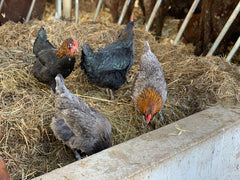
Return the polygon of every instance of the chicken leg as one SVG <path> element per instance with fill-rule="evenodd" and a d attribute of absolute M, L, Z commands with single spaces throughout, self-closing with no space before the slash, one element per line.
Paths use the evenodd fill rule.
<path fill-rule="evenodd" d="M 74 153 L 77 160 L 81 160 L 81 156 L 76 149 L 74 149 Z"/>
<path fill-rule="evenodd" d="M 109 97 L 110 95 L 110 100 L 114 100 L 115 98 L 114 99 L 114 94 L 112 90 L 108 88 L 106 88 L 106 92 Z"/>
<path fill-rule="evenodd" d="M 164 118 L 161 111 L 157 114 L 159 114 L 159 119 L 161 123 L 164 123 Z"/>

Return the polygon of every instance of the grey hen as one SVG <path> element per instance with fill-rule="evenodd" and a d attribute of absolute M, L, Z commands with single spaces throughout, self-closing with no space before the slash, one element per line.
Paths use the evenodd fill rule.
<path fill-rule="evenodd" d="M 137 74 L 135 80 L 133 88 L 133 100 L 136 106 L 142 114 L 144 117 L 144 119 L 148 124 L 152 118 L 159 112 L 160 112 L 165 103 L 167 96 L 167 87 L 166 83 L 160 63 L 157 58 L 151 51 L 149 44 L 146 40 L 144 46 L 144 52 L 140 60 L 140 69 Z"/>
<path fill-rule="evenodd" d="M 80 154 L 76 151 L 80 150 L 88 155 L 91 155 L 98 152 L 111 146 L 111 127 L 110 123 L 106 117 L 98 111 L 88 106 L 85 102 L 74 95 L 66 88 L 64 83 L 64 79 L 60 73 L 55 77 L 56 83 L 56 94 L 55 101 L 56 113 L 52 120 L 51 127 L 55 135 L 58 139 L 62 141 L 74 151 L 77 159 L 81 159 Z"/>

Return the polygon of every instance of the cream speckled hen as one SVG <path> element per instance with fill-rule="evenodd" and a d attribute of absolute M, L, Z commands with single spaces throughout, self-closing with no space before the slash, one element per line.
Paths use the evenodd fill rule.
<path fill-rule="evenodd" d="M 66 88 L 64 83 L 64 79 L 61 74 L 58 74 L 55 79 L 56 81 L 56 96 L 55 101 L 56 113 L 52 120 L 51 127 L 57 139 L 61 140 L 74 151 L 77 159 L 81 159 L 80 154 L 76 151 L 79 150 L 87 154 L 87 155 L 91 155 L 98 152 L 111 146 L 111 127 L 110 123 L 106 117 L 98 111 L 88 106 L 85 102 L 74 95 Z"/>
<path fill-rule="evenodd" d="M 142 114 L 143 115 L 146 122 L 149 123 L 152 118 L 159 112 L 160 112 L 165 103 L 167 96 L 167 87 L 166 83 L 160 63 L 157 58 L 151 51 L 149 44 L 146 40 L 144 43 L 144 52 L 141 57 L 140 62 L 140 69 L 137 74 L 134 82 L 133 91 L 133 95 L 132 95 L 135 105 Z"/>

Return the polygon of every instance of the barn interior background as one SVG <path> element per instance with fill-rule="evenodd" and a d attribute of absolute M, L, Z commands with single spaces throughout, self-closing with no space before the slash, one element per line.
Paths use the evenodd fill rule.
<path fill-rule="evenodd" d="M 155 22 L 149 33 L 145 31 L 145 17 L 150 13 L 145 3 L 145 13 L 135 0 L 133 11 L 135 24 L 134 34 L 135 62 L 127 77 L 127 81 L 120 89 L 116 91 L 114 100 L 109 100 L 103 89 L 89 83 L 79 66 L 81 54 L 76 55 L 77 59 L 74 71 L 66 80 L 66 85 L 70 91 L 101 112 L 111 121 L 113 146 L 145 133 L 215 105 L 228 106 L 239 106 L 240 98 L 240 73 L 239 68 L 240 60 L 238 51 L 234 56 L 231 65 L 224 59 L 239 35 L 239 15 L 236 19 L 235 31 L 230 30 L 232 34 L 228 35 L 221 46 L 216 52 L 217 56 L 204 56 L 217 35 L 217 29 L 222 28 L 238 2 L 233 0 L 229 3 L 235 4 L 229 11 L 220 12 L 220 8 L 214 8 L 218 3 L 222 3 L 226 10 L 229 6 L 228 2 L 216 0 L 212 4 L 202 3 L 199 8 L 200 14 L 194 15 L 187 28 L 183 38 L 176 46 L 171 43 L 177 35 L 180 20 L 176 19 L 177 13 L 173 11 L 167 11 L 162 31 L 155 30 L 162 25 Z M 51 119 L 55 112 L 54 103 L 54 96 L 47 86 L 37 81 L 31 73 L 35 57 L 32 51 L 33 44 L 37 33 L 41 26 L 45 27 L 50 42 L 52 42 L 57 48 L 65 38 L 71 37 L 77 40 L 80 48 L 86 42 L 96 51 L 115 41 L 125 25 L 118 25 L 110 12 L 112 7 L 110 1 L 105 2 L 95 22 L 93 20 L 98 1 L 88 1 L 80 0 L 79 5 L 78 23 L 75 23 L 74 8 L 72 12 L 72 21 L 54 20 L 56 10 L 54 2 L 37 0 L 37 11 L 33 10 L 32 18 L 28 23 L 24 22 L 29 8 L 22 8 L 23 5 L 30 7 L 32 0 L 26 0 L 26 3 L 18 4 L 9 9 L 3 2 L 0 18 L 0 95 L 1 99 L 0 106 L 1 127 L 0 156 L 2 156 L 13 179 L 30 179 L 75 161 L 75 157 L 72 151 L 55 138 L 50 128 Z M 164 124 L 155 119 L 149 126 L 143 122 L 140 114 L 134 107 L 131 97 L 131 90 L 134 78 L 139 66 L 139 60 L 143 50 L 143 44 L 144 40 L 148 40 L 152 50 L 158 58 L 163 68 L 168 87 L 168 95 L 166 104 L 163 110 Z M 16 14 L 20 22 L 4 21 L 11 15 Z M 210 9 L 211 15 L 208 16 L 200 11 L 204 9 Z M 5 0 L 5 3 L 16 3 L 16 0 Z M 162 6 L 170 8 L 164 0 Z M 204 22 L 210 22 L 211 27 L 206 26 Z M 191 42 L 194 44 L 184 44 L 183 41 Z M 184 14 L 181 18 L 185 17 L 187 9 L 184 9 Z M 218 17 L 219 13 L 225 16 Z M 194 54 L 203 54 L 199 57 Z M 20 13 L 18 9 L 23 9 Z"/>

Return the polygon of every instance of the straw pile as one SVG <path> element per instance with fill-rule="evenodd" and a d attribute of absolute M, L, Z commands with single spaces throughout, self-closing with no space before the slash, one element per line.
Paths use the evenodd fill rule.
<path fill-rule="evenodd" d="M 120 89 L 115 92 L 115 100 L 110 101 L 104 90 L 89 83 L 79 66 L 81 54 L 77 55 L 77 61 L 75 69 L 72 73 L 66 80 L 66 86 L 73 93 L 87 102 L 90 106 L 99 110 L 110 120 L 112 127 L 113 146 L 115 145 L 170 123 L 217 104 L 228 105 L 239 105 L 240 99 L 240 74 L 237 67 L 225 63 L 224 59 L 217 57 L 196 57 L 192 55 L 192 50 L 184 45 L 173 46 L 167 40 L 162 43 L 157 43 L 151 34 L 136 28 L 134 41 L 135 45 L 135 63 L 127 77 L 128 81 Z M 47 30 L 48 38 L 55 46 L 59 46 L 64 39 L 71 37 L 77 40 L 80 47 L 86 42 L 96 51 L 116 40 L 119 33 L 124 27 L 109 23 L 82 22 L 77 24 L 68 22 L 60 21 L 53 23 L 50 21 L 40 21 L 34 20 L 27 24 L 17 24 L 9 22 L 0 27 L 0 113 L 3 137 L 1 141 L 0 156 L 3 156 L 13 179 L 29 179 L 40 175 L 75 161 L 74 154 L 66 147 L 61 142 L 56 140 L 50 128 L 51 119 L 55 112 L 54 105 L 54 96 L 47 86 L 37 81 L 30 72 L 34 61 L 34 56 L 32 52 L 33 44 L 38 30 L 42 26 Z M 142 117 L 134 107 L 131 98 L 131 90 L 134 77 L 139 67 L 138 63 L 142 52 L 144 40 L 148 40 L 153 52 L 157 55 L 162 65 L 168 86 L 168 98 L 163 113 L 165 120 L 165 124 L 162 124 L 155 120 L 149 126 L 142 122 Z"/>

